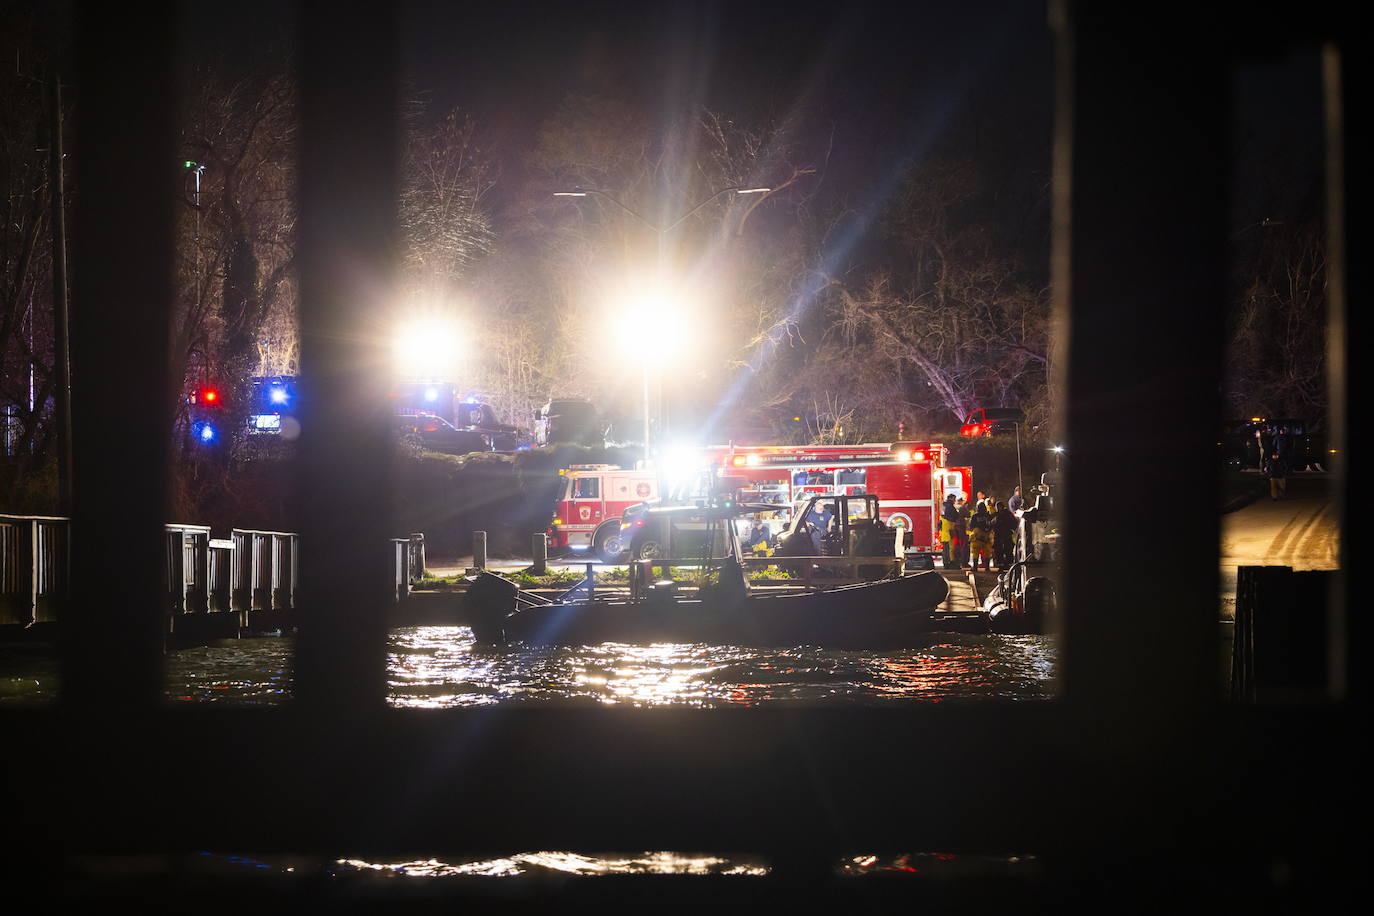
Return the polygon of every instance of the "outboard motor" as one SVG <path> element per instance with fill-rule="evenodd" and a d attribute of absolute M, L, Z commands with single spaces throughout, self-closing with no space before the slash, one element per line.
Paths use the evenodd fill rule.
<path fill-rule="evenodd" d="M 477 644 L 499 645 L 505 642 L 504 620 L 516 610 L 519 588 L 513 582 L 482 570 L 469 585 L 464 598 L 464 602 L 474 634 Z"/>
<path fill-rule="evenodd" d="M 1046 577 L 1032 577 L 1027 581 L 1021 600 L 1023 614 L 1027 633 L 1042 633 L 1046 623 L 1055 612 L 1056 594 L 1052 580 Z"/>
<path fill-rule="evenodd" d="M 1052 581 L 1045 577 L 1030 577 L 1021 593 L 1011 595 L 1004 601 L 996 605 L 988 614 L 988 620 L 991 631 L 996 633 L 1022 635 L 1043 633 L 1046 622 L 1054 612 L 1056 598 Z"/>

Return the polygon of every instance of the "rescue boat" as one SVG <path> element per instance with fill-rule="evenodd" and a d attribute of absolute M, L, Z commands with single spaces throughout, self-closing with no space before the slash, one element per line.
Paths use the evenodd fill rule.
<path fill-rule="evenodd" d="M 701 590 L 696 597 L 682 597 L 673 586 L 652 586 L 636 600 L 612 597 L 548 601 L 524 592 L 512 582 L 489 573 L 480 573 L 468 588 L 466 602 L 477 643 L 495 645 L 593 645 L 605 642 L 644 644 L 668 642 L 766 647 L 821 646 L 832 648 L 877 649 L 917 646 L 932 629 L 932 612 L 948 596 L 948 584 L 934 571 L 793 594 L 761 594 L 746 587 L 742 575 L 732 575 L 727 561 L 721 584 Z"/>

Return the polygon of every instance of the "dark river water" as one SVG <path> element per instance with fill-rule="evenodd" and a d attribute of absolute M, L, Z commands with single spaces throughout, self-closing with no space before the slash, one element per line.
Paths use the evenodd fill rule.
<path fill-rule="evenodd" d="M 817 706 L 874 706 L 978 698 L 1041 700 L 1053 696 L 1057 653 L 1053 637 L 937 634 L 922 648 L 883 653 L 802 648 L 765 650 L 730 646 L 605 644 L 578 648 L 500 649 L 476 646 L 468 627 L 404 627 L 389 634 L 388 697 L 394 707 L 431 708 L 523 704 L 679 705 L 716 708 L 785 704 Z M 357 857 L 302 861 L 208 850 L 177 863 L 178 874 L 242 874 L 368 882 L 413 878 L 529 878 L 634 874 L 762 876 L 770 873 L 771 864 L 760 856 L 652 851 L 613 853 L 531 850 L 498 858 L 450 858 L 384 859 Z M 244 706 L 281 704 L 290 700 L 293 639 L 277 637 L 223 641 L 213 646 L 173 652 L 167 659 L 167 697 L 170 703 L 214 703 Z M 899 855 L 857 855 L 834 863 L 835 875 L 891 874 L 963 877 L 1035 874 L 1035 856 L 975 856 L 906 852 Z M 55 701 L 58 687 L 57 660 L 50 650 L 0 646 L 0 706 L 36 705 Z"/>
<path fill-rule="evenodd" d="M 874 705 L 976 698 L 1042 700 L 1053 696 L 1057 653 L 1052 636 L 933 634 L 925 647 L 894 652 L 841 651 L 811 648 L 763 649 L 690 644 L 630 645 L 608 643 L 592 647 L 519 649 L 476 647 L 468 627 L 396 628 L 389 639 L 388 687 L 390 704 L 397 707 L 434 708 L 526 703 L 563 704 L 681 705 L 708 708 L 786 703 L 802 705 Z M 223 641 L 212 646 L 169 654 L 167 698 L 173 702 L 208 702 L 250 705 L 282 703 L 290 697 L 292 639 L 271 637 Z M 0 649 L 0 704 L 43 703 L 57 696 L 57 664 L 51 653 L 29 649 Z"/>

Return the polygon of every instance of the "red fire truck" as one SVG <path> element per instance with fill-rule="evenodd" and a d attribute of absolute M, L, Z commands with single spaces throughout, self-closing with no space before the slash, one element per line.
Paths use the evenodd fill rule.
<path fill-rule="evenodd" d="M 619 542 L 620 527 L 618 522 L 625 509 L 633 505 L 657 498 L 659 493 L 658 474 L 652 470 L 630 470 L 607 464 L 575 465 L 558 473 L 564 478 L 552 523 L 548 531 L 550 548 L 594 549 L 604 557 L 618 556 L 622 552 Z"/>
<path fill-rule="evenodd" d="M 971 494 L 971 467 L 947 467 L 947 449 L 937 442 L 899 442 L 836 446 L 712 446 L 693 454 L 691 473 L 699 480 L 729 481 L 741 502 L 777 504 L 788 509 L 813 495 L 869 493 L 879 496 L 881 520 L 912 533 L 911 553 L 938 553 L 939 511 L 946 493 Z M 619 519 L 627 507 L 660 496 L 660 470 L 628 470 L 609 465 L 583 465 L 561 472 L 565 479 L 550 532 L 550 548 L 594 549 L 606 562 L 623 556 Z M 704 496 L 705 485 L 696 482 L 689 488 L 695 495 Z M 687 463 L 679 456 L 677 473 L 681 475 Z"/>
<path fill-rule="evenodd" d="M 942 444 L 929 442 L 898 442 L 837 446 L 736 446 L 709 450 L 721 476 L 741 478 L 748 482 L 739 489 L 739 501 L 794 504 L 815 495 L 868 493 L 879 496 L 881 521 L 912 533 L 911 553 L 939 553 L 939 512 L 946 493 L 970 496 L 972 467 L 947 467 L 947 450 Z"/>

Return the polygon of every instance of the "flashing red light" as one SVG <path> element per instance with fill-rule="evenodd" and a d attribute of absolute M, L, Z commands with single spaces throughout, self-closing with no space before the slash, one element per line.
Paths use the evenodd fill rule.
<path fill-rule="evenodd" d="M 200 391 L 196 400 L 206 405 L 217 405 L 220 401 L 220 396 L 218 390 L 213 388 L 205 388 Z"/>

